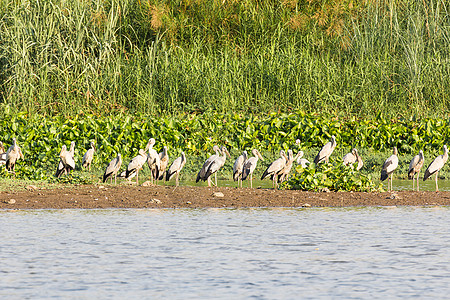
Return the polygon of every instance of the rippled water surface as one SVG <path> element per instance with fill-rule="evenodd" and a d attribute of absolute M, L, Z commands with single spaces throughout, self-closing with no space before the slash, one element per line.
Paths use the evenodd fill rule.
<path fill-rule="evenodd" d="M 48 210 L 0 211 L 1 238 L 0 255 L 0 297 L 7 299 L 46 298 L 111 298 L 230 299 L 366 298 L 447 298 L 450 293 L 450 209 L 446 207 L 430 208 L 403 208 L 302 209 L 266 209 L 132 210 Z"/>

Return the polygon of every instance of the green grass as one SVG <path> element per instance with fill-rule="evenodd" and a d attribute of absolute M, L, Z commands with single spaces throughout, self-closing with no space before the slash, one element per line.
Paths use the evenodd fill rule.
<path fill-rule="evenodd" d="M 151 115 L 212 112 L 245 112 L 259 114 L 276 111 L 288 112 L 300 109 L 309 112 L 333 113 L 371 117 L 381 111 L 387 116 L 448 116 L 450 91 L 450 68 L 449 59 L 450 13 L 446 1 L 345 1 L 229 1 L 206 0 L 198 1 L 114 1 L 104 0 L 82 1 L 43 1 L 20 2 L 2 0 L 0 6 L 0 104 L 8 104 L 17 111 L 38 112 L 45 115 L 143 113 Z"/>

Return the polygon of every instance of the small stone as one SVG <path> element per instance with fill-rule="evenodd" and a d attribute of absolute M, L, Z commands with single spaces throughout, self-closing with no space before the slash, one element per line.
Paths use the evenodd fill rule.
<path fill-rule="evenodd" d="M 189 205 L 193 203 L 191 201 L 187 201 L 186 204 L 190 204 Z"/>
<path fill-rule="evenodd" d="M 33 191 L 39 189 L 34 185 L 29 185 L 25 188 L 29 191 Z"/>
<path fill-rule="evenodd" d="M 320 192 L 324 192 L 327 193 L 331 191 L 329 189 L 325 187 L 325 188 L 320 189 Z"/>
<path fill-rule="evenodd" d="M 304 207 L 311 207 L 311 205 L 307 203 L 305 203 L 301 206 Z"/>
<path fill-rule="evenodd" d="M 146 182 L 142 183 L 142 186 L 147 187 L 152 185 L 150 181 L 144 181 Z"/>
<path fill-rule="evenodd" d="M 215 197 L 224 197 L 224 194 L 221 192 L 214 192 L 213 195 Z"/>
<path fill-rule="evenodd" d="M 155 198 L 152 199 L 148 202 L 150 203 L 154 203 L 159 204 L 163 202 Z"/>
<path fill-rule="evenodd" d="M 102 185 L 101 185 L 97 188 L 102 189 L 106 188 Z"/>
<path fill-rule="evenodd" d="M 14 199 L 10 199 L 5 202 L 8 204 L 15 204 L 16 202 L 16 200 Z"/>
<path fill-rule="evenodd" d="M 397 200 L 402 199 L 397 193 L 393 193 L 388 197 L 386 198 L 388 199 Z"/>

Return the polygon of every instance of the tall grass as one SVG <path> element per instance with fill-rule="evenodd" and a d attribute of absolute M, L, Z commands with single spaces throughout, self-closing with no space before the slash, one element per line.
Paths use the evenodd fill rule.
<path fill-rule="evenodd" d="M 381 111 L 388 116 L 412 114 L 441 116 L 448 115 L 450 91 L 450 52 L 450 12 L 444 0 L 418 1 L 348 1 L 344 0 L 224 1 L 213 0 L 181 1 L 96 0 L 88 1 L 4 1 L 0 2 L 0 102 L 16 109 L 50 114 L 136 112 L 151 114 L 214 111 L 222 112 L 241 111 L 260 113 L 301 109 L 310 112 L 333 112 L 345 115 L 371 116 Z"/>

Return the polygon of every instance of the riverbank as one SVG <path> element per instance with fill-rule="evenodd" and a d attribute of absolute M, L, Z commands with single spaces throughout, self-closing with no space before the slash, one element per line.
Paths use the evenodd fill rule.
<path fill-rule="evenodd" d="M 68 188 L 35 189 L 31 187 L 25 191 L 6 191 L 0 192 L 0 209 L 64 209 L 79 208 L 83 209 L 106 208 L 206 208 L 213 207 L 218 208 L 227 207 L 234 208 L 257 207 L 339 207 L 362 206 L 437 206 L 450 205 L 450 192 L 420 192 L 402 191 L 390 193 L 336 192 L 314 192 L 283 190 L 224 187 L 212 188 L 204 187 L 142 186 L 137 187 L 124 185 L 115 186 L 103 185 L 81 185 Z"/>

